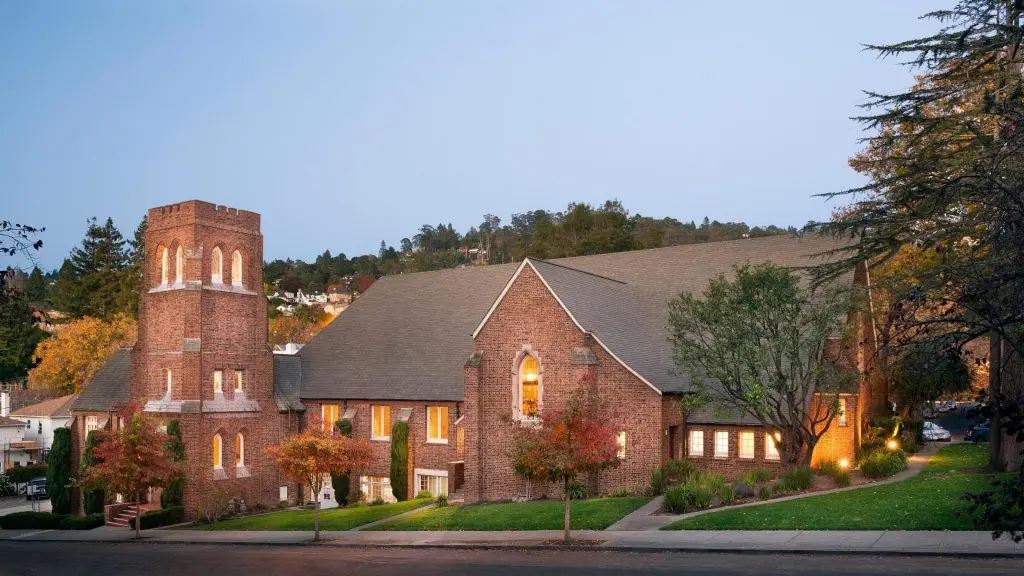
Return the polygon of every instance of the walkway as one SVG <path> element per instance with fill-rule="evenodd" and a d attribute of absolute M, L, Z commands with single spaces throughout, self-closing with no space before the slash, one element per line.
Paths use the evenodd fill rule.
<path fill-rule="evenodd" d="M 917 475 L 924 467 L 928 460 L 937 452 L 938 448 L 935 444 L 927 444 L 917 453 L 910 457 L 907 469 L 889 478 L 855 486 L 799 494 L 766 500 L 762 500 L 726 507 L 675 515 L 667 514 L 655 514 L 661 507 L 664 496 L 660 496 L 653 499 L 647 504 L 621 519 L 607 529 L 609 531 L 641 531 L 658 530 L 662 527 L 682 519 L 725 510 L 770 504 L 839 492 L 854 490 L 867 487 L 876 487 L 881 485 L 904 480 Z"/>
<path fill-rule="evenodd" d="M 898 531 L 574 531 L 573 538 L 597 542 L 586 549 L 617 551 L 691 551 L 856 554 L 885 555 L 1013 556 L 1024 558 L 1024 544 L 1017 544 L 1005 537 L 993 541 L 989 532 Z M 542 531 L 490 532 L 439 531 L 435 532 L 322 532 L 323 541 L 316 546 L 391 546 L 409 548 L 505 549 L 552 549 L 562 537 L 562 531 Z M 311 532 L 146 530 L 140 544 L 313 545 Z M 25 542 L 130 542 L 133 535 L 129 530 L 95 530 L 87 531 L 56 531 L 0 530 L 0 541 Z"/>

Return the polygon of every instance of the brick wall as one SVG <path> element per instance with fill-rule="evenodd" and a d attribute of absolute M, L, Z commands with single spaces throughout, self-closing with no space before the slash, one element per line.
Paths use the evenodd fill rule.
<path fill-rule="evenodd" d="M 749 426 L 702 424 L 688 424 L 687 432 L 697 430 L 703 431 L 703 456 L 697 456 L 691 455 L 688 438 L 687 460 L 693 463 L 702 471 L 718 473 L 735 480 L 744 472 L 755 467 L 760 467 L 778 471 L 782 468 L 780 461 L 766 458 L 766 447 L 765 428 L 760 426 Z M 739 432 L 752 432 L 754 436 L 754 458 L 750 459 L 739 458 Z M 715 456 L 715 431 L 726 431 L 728 435 L 728 457 L 720 458 Z"/>
<path fill-rule="evenodd" d="M 858 395 L 843 395 L 842 399 L 846 402 L 846 425 L 841 427 L 839 416 L 835 417 L 830 427 L 821 438 L 812 456 L 812 466 L 817 466 L 821 461 L 846 459 L 853 463 L 857 445 L 861 420 L 861 413 Z"/>

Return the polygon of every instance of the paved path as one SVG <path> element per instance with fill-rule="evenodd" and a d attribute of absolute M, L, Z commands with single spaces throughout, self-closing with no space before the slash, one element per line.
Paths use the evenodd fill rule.
<path fill-rule="evenodd" d="M 372 522 L 354 527 L 349 531 L 359 531 L 394 520 L 426 511 L 435 507 L 434 505 L 427 505 L 395 515 L 386 517 Z"/>
<path fill-rule="evenodd" d="M 1016 544 L 1008 538 L 993 541 L 989 532 L 899 531 L 574 531 L 573 538 L 601 542 L 587 550 L 622 551 L 649 551 L 815 553 L 984 556 L 988 555 L 1024 557 L 1024 544 Z M 538 531 L 477 532 L 473 531 L 399 532 L 321 532 L 324 541 L 316 546 L 341 547 L 391 546 L 403 548 L 506 549 L 549 549 L 562 538 L 562 531 Z M 151 530 L 144 532 L 143 543 L 209 545 L 311 545 L 312 532 Z M 95 529 L 90 531 L 24 530 L 0 530 L 0 542 L 47 542 L 128 543 L 134 535 L 131 531 Z"/>
<path fill-rule="evenodd" d="M 653 499 L 647 504 L 621 519 L 606 530 L 613 531 L 640 531 L 655 530 L 679 520 L 724 510 L 764 505 L 827 494 L 877 486 L 903 480 L 915 476 L 922 470 L 929 459 L 937 452 L 938 448 L 935 444 L 927 444 L 917 453 L 910 457 L 907 469 L 889 478 L 860 485 L 794 495 L 766 500 L 760 500 L 728 507 L 697 511 L 678 515 L 654 514 L 662 507 L 663 495 Z"/>

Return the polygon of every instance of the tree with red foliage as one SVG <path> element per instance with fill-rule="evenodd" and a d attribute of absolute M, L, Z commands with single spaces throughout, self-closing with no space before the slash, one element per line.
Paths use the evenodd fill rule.
<path fill-rule="evenodd" d="M 140 537 L 141 523 L 139 506 L 142 494 L 151 487 L 164 487 L 178 474 L 178 465 L 171 460 L 171 456 L 165 447 L 167 438 L 158 428 L 155 420 L 145 415 L 137 404 L 132 403 L 122 407 L 120 415 L 125 425 L 114 432 L 103 432 L 100 443 L 94 447 L 94 457 L 98 463 L 84 471 L 83 484 L 90 489 L 102 489 L 110 493 L 117 493 L 134 498 L 136 506 L 136 516 L 135 520 L 136 538 Z"/>
<path fill-rule="evenodd" d="M 591 384 L 591 378 L 585 377 L 578 388 L 567 400 L 563 409 L 544 409 L 538 420 L 523 420 L 514 425 L 511 455 L 515 471 L 531 480 L 562 482 L 564 490 L 564 538 L 566 543 L 570 543 L 571 527 L 570 517 L 571 509 L 570 484 L 580 475 L 598 471 L 618 465 L 618 445 L 615 433 Z"/>
<path fill-rule="evenodd" d="M 315 501 L 314 516 L 314 542 L 319 540 L 320 495 L 326 478 L 330 473 L 345 474 L 367 467 L 372 459 L 372 448 L 367 440 L 348 437 L 341 434 L 332 434 L 319 431 L 311 431 L 302 434 L 288 437 L 281 445 L 268 448 L 267 452 L 274 458 L 284 474 L 294 481 L 309 486 Z"/>

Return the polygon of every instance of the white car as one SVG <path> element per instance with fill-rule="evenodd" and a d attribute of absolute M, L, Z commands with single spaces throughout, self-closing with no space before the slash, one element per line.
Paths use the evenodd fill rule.
<path fill-rule="evenodd" d="M 951 441 L 951 436 L 950 432 L 932 422 L 926 421 L 925 420 L 923 430 L 923 436 L 926 441 L 930 441 L 947 442 Z"/>

